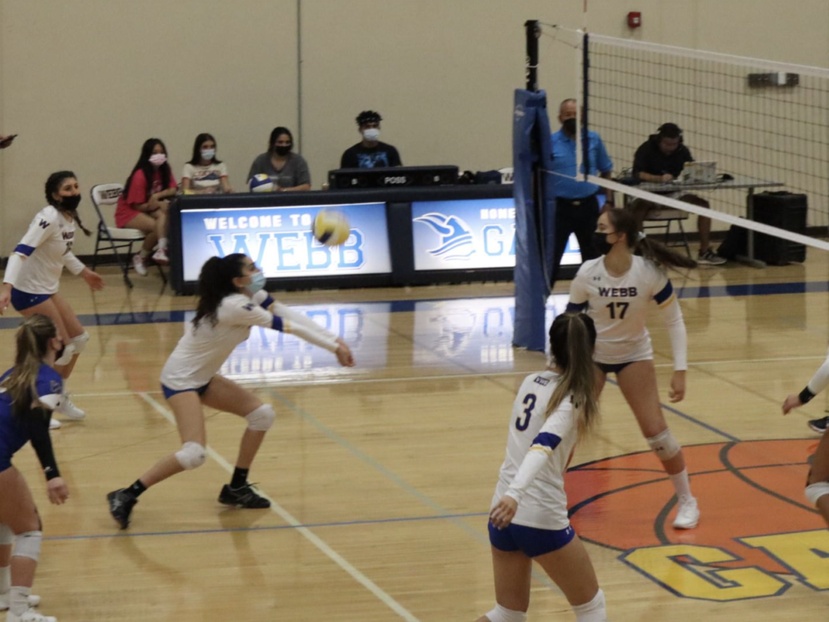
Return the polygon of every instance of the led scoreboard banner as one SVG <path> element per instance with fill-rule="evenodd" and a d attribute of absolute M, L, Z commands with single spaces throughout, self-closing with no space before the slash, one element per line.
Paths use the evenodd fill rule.
<path fill-rule="evenodd" d="M 511 280 L 515 261 L 515 211 L 511 185 L 481 185 L 416 188 L 382 188 L 361 190 L 178 196 L 172 203 L 170 213 L 170 282 L 177 293 L 193 293 L 202 266 L 209 257 L 244 252 L 264 271 L 270 289 L 301 289 L 333 287 L 368 287 L 474 281 Z M 334 209 L 344 212 L 352 231 L 347 241 L 339 247 L 324 247 L 311 236 L 311 223 L 320 209 Z M 572 238 L 563 259 L 562 278 L 571 277 L 582 260 Z"/>

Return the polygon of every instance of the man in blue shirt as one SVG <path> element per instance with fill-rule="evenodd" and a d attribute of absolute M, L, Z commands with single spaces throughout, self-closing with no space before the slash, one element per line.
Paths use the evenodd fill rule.
<path fill-rule="evenodd" d="M 563 128 L 552 134 L 553 164 L 553 186 L 556 198 L 555 265 L 551 286 L 555 283 L 560 262 L 571 234 L 576 233 L 583 261 L 599 256 L 593 247 L 592 236 L 596 229 L 600 208 L 598 197 L 601 188 L 594 184 L 576 180 L 577 175 L 584 173 L 584 166 L 577 172 L 576 99 L 566 99 L 561 103 L 558 118 Z M 613 168 L 613 164 L 599 135 L 595 132 L 588 131 L 588 158 L 590 174 L 610 179 Z M 605 190 L 608 206 L 612 206 L 613 195 L 611 190 Z"/>

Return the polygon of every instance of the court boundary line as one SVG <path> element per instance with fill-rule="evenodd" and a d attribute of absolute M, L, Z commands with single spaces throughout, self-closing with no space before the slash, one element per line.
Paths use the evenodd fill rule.
<path fill-rule="evenodd" d="M 270 511 L 279 516 L 319 550 L 399 616 L 408 622 L 421 622 L 416 617 L 364 574 L 338 553 L 323 540 L 306 527 L 278 503 L 260 490 L 259 494 L 271 502 Z M 148 393 L 142 392 L 137 394 L 169 422 L 175 425 L 176 421 L 173 415 Z M 232 474 L 234 470 L 233 466 L 208 444 L 205 449 L 207 454 L 227 472 Z"/>
<path fill-rule="evenodd" d="M 288 531 L 300 528 L 325 528 L 391 524 L 414 522 L 437 521 L 462 518 L 477 518 L 487 516 L 485 512 L 473 513 L 406 517 L 315 523 L 305 523 L 297 526 L 291 525 L 278 525 L 222 528 L 152 532 L 130 532 L 122 531 L 106 534 L 88 534 L 44 537 L 43 540 L 56 541 L 91 540 L 99 539 L 135 537 L 159 537 L 189 535 L 206 535 L 230 533 L 249 533 L 279 531 Z"/>
<path fill-rule="evenodd" d="M 437 374 L 394 378 L 346 378 L 330 380 L 308 380 L 266 383 L 257 381 L 256 383 L 230 378 L 239 384 L 264 389 L 272 389 L 284 387 L 322 386 L 419 381 L 492 377 L 527 376 L 539 371 L 528 371 L 476 372 L 470 373 L 441 375 Z M 818 360 L 826 360 L 826 355 L 802 356 L 755 359 L 734 359 L 692 362 L 687 363 L 690 368 L 696 367 L 735 364 L 758 363 L 773 363 Z M 163 392 L 159 390 L 141 391 L 127 391 L 95 392 L 71 392 L 74 397 L 105 397 L 132 396 L 141 393 L 152 395 L 159 395 Z M 673 368 L 674 363 L 660 363 L 653 366 L 657 368 Z"/>

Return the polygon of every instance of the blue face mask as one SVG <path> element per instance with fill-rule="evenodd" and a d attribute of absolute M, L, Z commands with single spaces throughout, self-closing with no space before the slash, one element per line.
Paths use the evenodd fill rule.
<path fill-rule="evenodd" d="M 266 283 L 266 278 L 263 272 L 259 271 L 251 275 L 251 283 L 245 286 L 247 291 L 252 295 L 258 292 L 263 289 Z"/>

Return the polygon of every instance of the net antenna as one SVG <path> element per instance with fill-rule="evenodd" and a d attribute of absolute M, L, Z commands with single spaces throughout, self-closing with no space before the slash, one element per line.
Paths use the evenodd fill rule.
<path fill-rule="evenodd" d="M 829 251 L 829 243 L 816 238 L 826 234 L 829 223 L 829 69 L 616 38 L 582 32 L 580 67 L 582 152 L 579 170 L 589 171 L 586 131 L 598 132 L 614 164 L 614 181 L 586 174 L 587 181 L 622 194 L 626 199 L 642 199 L 748 229 L 749 258 L 753 256 L 754 232 Z M 712 179 L 693 180 L 688 172 L 682 172 L 676 186 L 647 183 L 639 187 L 626 184 L 639 182 L 637 171 L 626 171 L 634 164 L 634 154 L 664 123 L 674 123 L 683 129 L 683 140 L 697 163 L 706 163 Z M 808 196 L 807 223 L 793 231 L 754 222 L 753 198 L 755 191 L 782 191 Z M 700 195 L 710 204 L 709 209 L 678 200 L 685 191 Z"/>

